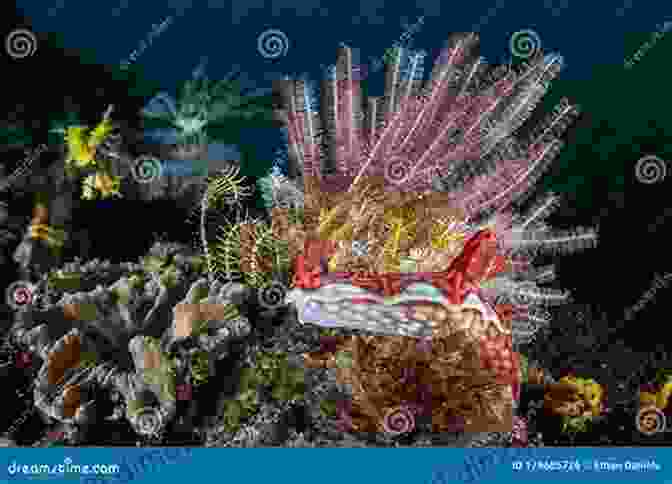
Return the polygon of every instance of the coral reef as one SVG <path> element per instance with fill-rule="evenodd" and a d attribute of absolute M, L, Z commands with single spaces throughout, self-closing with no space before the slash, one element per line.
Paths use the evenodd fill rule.
<path fill-rule="evenodd" d="M 353 77 L 352 50 L 341 47 L 334 76 L 323 84 L 323 104 L 316 110 L 304 81 L 282 81 L 276 89 L 283 100 L 289 135 L 290 162 L 302 167 L 304 237 L 289 238 L 289 244 L 303 243 L 303 252 L 296 257 L 293 285 L 288 301 L 296 303 L 301 321 L 326 327 L 345 327 L 387 336 L 355 337 L 350 349 L 354 365 L 341 376 L 353 388 L 349 422 L 362 430 L 386 430 L 386 411 L 402 413 L 409 426 L 414 417 L 408 408 L 420 406 L 421 391 L 401 384 L 401 369 L 425 374 L 422 384 L 429 396 L 434 432 L 447 431 L 457 417 L 468 428 L 481 416 L 480 426 L 511 424 L 512 383 L 517 388 L 518 360 L 512 350 L 529 341 L 549 320 L 544 308 L 567 300 L 566 292 L 540 287 L 552 278 L 553 268 L 533 269 L 532 260 L 541 252 L 587 248 L 597 240 L 595 231 L 553 232 L 542 223 L 558 202 L 553 194 L 523 210 L 536 181 L 558 153 L 561 136 L 579 111 L 566 102 L 525 139 L 517 134 L 562 66 L 562 57 L 541 54 L 518 71 L 495 68 L 489 70 L 478 55 L 478 38 L 474 35 L 455 35 L 439 58 L 428 83 L 419 82 L 420 59 L 410 56 L 410 73 L 402 77 L 403 48 L 387 67 L 385 96 L 363 101 L 358 80 Z M 274 172 L 264 184 L 267 201 L 276 209 L 280 198 L 297 200 L 290 182 Z M 430 370 L 418 368 L 429 365 L 418 349 L 418 338 L 431 338 Z M 454 339 L 463 331 L 473 339 L 458 345 Z"/>
<path fill-rule="evenodd" d="M 606 378 L 583 367 L 560 377 L 538 349 L 570 319 L 546 311 L 568 300 L 567 292 L 547 286 L 554 276 L 553 266 L 534 267 L 537 255 L 576 251 L 596 244 L 594 230 L 551 231 L 545 220 L 560 202 L 556 195 L 530 201 L 540 176 L 557 155 L 567 129 L 579 111 L 565 100 L 535 127 L 525 126 L 562 65 L 560 56 L 540 54 L 518 69 L 489 66 L 477 55 L 477 36 L 462 34 L 452 37 L 427 82 L 422 82 L 422 57 L 398 47 L 387 58 L 385 97 L 362 99 L 349 48 L 340 49 L 332 77 L 323 83 L 321 107 L 312 86 L 304 81 L 279 81 L 276 88 L 287 133 L 287 157 L 256 183 L 267 213 L 251 217 L 246 203 L 254 193 L 240 166 L 228 159 L 213 173 L 182 183 L 193 187 L 191 204 L 199 211 L 199 249 L 160 241 L 133 264 L 101 261 L 37 264 L 39 243 L 56 250 L 68 238 L 58 204 L 39 198 L 17 260 L 37 268 L 29 278 L 30 303 L 18 310 L 0 349 L 0 373 L 16 389 L 20 405 L 8 412 L 8 437 L 35 445 L 96 445 L 112 434 L 115 444 L 235 446 L 526 446 L 593 441 L 601 436 L 605 419 L 617 419 L 620 411 L 647 438 L 660 431 L 656 416 L 669 413 L 670 379 L 663 375 L 626 402 L 627 411 L 607 399 Z M 220 118 L 254 113 L 232 83 L 211 83 L 198 70 L 177 100 L 162 92 L 145 107 L 145 135 L 156 120 L 168 123 L 175 146 L 140 155 L 202 160 L 209 157 L 208 126 Z M 84 192 L 103 198 L 136 190 L 151 198 L 162 190 L 153 182 L 141 187 L 127 182 L 135 158 L 118 135 L 109 110 L 94 128 L 67 124 L 60 169 L 84 173 Z M 18 185 L 33 162 L 7 177 L 2 187 Z M 54 176 L 63 199 L 74 190 L 59 173 Z M 30 426 L 45 430 L 38 438 L 27 437 Z M 0 205 L 0 224 L 9 215 Z"/>
<path fill-rule="evenodd" d="M 11 336 L 32 351 L 44 362 L 35 378 L 34 398 L 36 407 L 46 416 L 63 423 L 84 425 L 94 420 L 96 402 L 91 396 L 96 388 L 118 392 L 126 401 L 126 416 L 139 434 L 149 436 L 162 431 L 175 415 L 178 371 L 190 373 L 179 377 L 198 381 L 202 376 L 198 355 L 206 355 L 208 359 L 220 359 L 226 356 L 229 342 L 245 337 L 250 331 L 249 324 L 231 301 L 222 296 L 225 288 L 209 284 L 200 271 L 204 267 L 190 249 L 157 245 L 139 264 L 114 265 L 93 261 L 84 266 L 75 263 L 46 275 L 36 286 L 35 305 L 19 313 L 18 321 L 11 330 Z M 86 285 L 94 285 L 94 289 L 86 290 Z M 65 279 L 69 284 L 58 284 Z"/>

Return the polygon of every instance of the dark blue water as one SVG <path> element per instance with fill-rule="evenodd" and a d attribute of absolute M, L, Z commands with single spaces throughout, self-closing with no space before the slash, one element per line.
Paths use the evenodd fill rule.
<path fill-rule="evenodd" d="M 260 87 L 269 87 L 272 80 L 288 75 L 308 74 L 313 80 L 323 77 L 322 68 L 334 62 L 335 49 L 342 43 L 357 48 L 357 58 L 371 70 L 376 59 L 422 17 L 422 23 L 409 38 L 411 48 L 425 49 L 433 59 L 451 31 L 477 31 L 481 33 L 483 55 L 493 63 L 507 62 L 511 56 L 509 39 L 517 31 L 530 29 L 537 33 L 544 51 L 562 53 L 566 63 L 564 78 L 589 79 L 596 64 L 622 64 L 629 53 L 624 51 L 623 40 L 626 32 L 654 32 L 672 18 L 672 7 L 666 11 L 665 3 L 648 0 L 587 1 L 569 0 L 496 0 L 465 2 L 422 0 L 412 2 L 373 0 L 361 1 L 259 0 L 103 0 L 96 2 L 80 0 L 19 0 L 18 5 L 38 32 L 59 32 L 67 48 L 88 49 L 101 64 L 119 64 L 129 61 L 134 51 L 145 75 L 171 91 L 189 76 L 202 59 L 207 58 L 206 74 L 219 79 L 237 67 Z M 269 29 L 277 29 L 285 35 L 288 42 L 286 53 L 275 59 L 263 58 L 258 49 L 258 36 Z M 260 157 L 271 157 L 278 146 L 278 133 L 247 131 L 242 143 L 253 142 Z M 372 95 L 382 90 L 382 70 L 370 75 Z"/>
<path fill-rule="evenodd" d="M 54 31 L 62 34 L 68 47 L 92 49 L 101 63 L 122 63 L 152 31 L 152 24 L 159 25 L 165 18 L 173 16 L 172 22 L 137 59 L 151 76 L 171 85 L 188 76 L 201 57 L 209 57 L 208 73 L 214 76 L 224 75 L 236 64 L 256 80 L 273 79 L 280 75 L 307 72 L 318 77 L 320 64 L 326 65 L 332 63 L 335 48 L 342 42 L 359 49 L 363 59 L 381 55 L 404 31 L 403 24 L 413 25 L 419 17 L 424 16 L 423 27 L 413 38 L 413 46 L 431 51 L 440 46 L 449 32 L 477 30 L 481 33 L 484 56 L 496 62 L 509 58 L 509 36 L 518 30 L 532 29 L 538 33 L 545 51 L 559 51 L 567 61 L 565 76 L 587 77 L 595 63 L 624 63 L 623 36 L 625 32 L 654 32 L 666 21 L 672 20 L 672 9 L 667 2 L 648 0 L 537 0 L 495 0 L 463 2 L 440 0 L 417 0 L 412 2 L 375 0 L 359 1 L 259 0 L 108 0 L 18 0 L 19 6 L 38 31 Z M 267 29 L 278 29 L 285 33 L 289 41 L 288 53 L 276 60 L 264 59 L 257 50 L 257 36 Z"/>

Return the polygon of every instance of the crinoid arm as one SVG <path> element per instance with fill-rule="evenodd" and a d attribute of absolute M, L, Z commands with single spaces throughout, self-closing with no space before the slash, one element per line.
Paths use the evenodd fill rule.
<path fill-rule="evenodd" d="M 358 283 L 375 294 L 378 274 L 388 283 L 382 290 L 393 293 L 394 278 L 407 268 L 418 262 L 411 255 L 435 253 L 438 267 L 432 269 L 433 285 L 453 294 L 451 300 L 468 298 L 461 291 L 473 291 L 496 307 L 499 303 L 513 308 L 513 333 L 518 343 L 531 337 L 548 322 L 546 308 L 568 301 L 568 292 L 546 287 L 555 276 L 551 265 L 537 269 L 531 264 L 537 255 L 567 253 L 595 246 L 597 239 L 596 229 L 551 230 L 545 219 L 559 206 L 559 197 L 551 193 L 523 210 L 542 177 L 563 147 L 565 134 L 580 112 L 565 99 L 536 126 L 529 126 L 532 114 L 564 65 L 561 55 L 540 53 L 518 68 L 489 66 L 480 55 L 477 34 L 454 34 L 435 62 L 429 79 L 422 80 L 424 56 L 397 48 L 386 64 L 384 96 L 365 98 L 353 71 L 352 51 L 346 47 L 339 48 L 334 71 L 322 84 L 318 114 L 311 100 L 316 97 L 305 79 L 279 81 L 275 87 L 288 133 L 288 159 L 301 168 L 304 197 L 305 230 L 308 238 L 336 240 L 343 246 L 369 237 L 367 254 L 342 265 L 329 263 L 327 267 L 352 268 L 375 275 Z M 319 268 L 305 267 L 293 293 L 326 290 L 314 274 Z M 267 202 L 275 204 L 274 194 L 283 193 L 283 179 L 267 179 Z M 408 205 L 418 209 L 413 224 L 396 213 Z M 391 335 L 393 328 L 368 320 L 367 330 Z M 363 195 L 373 186 L 381 188 L 378 199 Z M 401 329 L 408 322 L 398 321 L 398 334 L 409 334 Z M 355 319 L 343 322 L 344 327 L 356 327 Z M 338 254 L 341 259 L 349 257 L 341 250 Z"/>
<path fill-rule="evenodd" d="M 242 200 L 251 194 L 251 188 L 243 185 L 244 177 L 239 177 L 239 166 L 232 165 L 209 179 L 200 202 L 200 233 L 201 243 L 209 269 L 209 275 L 211 279 L 221 272 L 218 268 L 218 264 L 223 267 L 223 274 L 238 273 L 239 269 L 234 271 L 234 265 L 232 261 L 231 242 L 234 231 L 225 226 L 223 238 L 220 242 L 223 246 L 217 254 L 211 254 L 207 236 L 207 223 L 209 211 L 222 203 L 240 207 Z"/>
<path fill-rule="evenodd" d="M 271 171 L 265 176 L 257 181 L 257 185 L 259 188 L 265 205 L 268 210 L 275 208 L 287 208 L 302 209 L 304 204 L 304 192 L 295 182 L 284 175 L 275 171 Z"/>
<path fill-rule="evenodd" d="M 228 205 L 239 205 L 243 200 L 251 195 L 252 191 L 251 187 L 244 184 L 245 176 L 239 176 L 240 170 L 239 166 L 232 164 L 209 179 L 206 192 L 204 196 L 207 198 L 209 206 L 213 206 L 220 202 L 223 202 Z"/>
<path fill-rule="evenodd" d="M 238 224 L 230 223 L 220 226 L 216 241 L 206 257 L 209 268 L 209 272 L 213 278 L 223 278 L 227 280 L 239 279 L 242 275 L 241 270 L 240 226 Z M 207 242 L 204 246 L 208 247 Z"/>
<path fill-rule="evenodd" d="M 537 229 L 525 230 L 515 228 L 507 233 L 503 241 L 503 246 L 513 253 L 526 253 L 535 255 L 544 253 L 565 254 L 596 247 L 598 237 L 596 229 L 589 229 L 579 228 L 563 231 L 553 231 L 541 228 Z"/>

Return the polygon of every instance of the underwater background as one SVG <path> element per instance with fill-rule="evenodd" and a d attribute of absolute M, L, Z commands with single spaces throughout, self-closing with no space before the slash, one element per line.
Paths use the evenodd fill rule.
<path fill-rule="evenodd" d="M 656 273 L 664 272 L 665 227 L 670 221 L 665 187 L 672 157 L 669 84 L 672 37 L 668 32 L 672 15 L 661 2 L 548 0 L 539 2 L 501 1 L 460 3 L 419 0 L 415 2 L 323 2 L 127 1 L 84 2 L 77 0 L 46 0 L 3 3 L 3 36 L 18 27 L 30 28 L 41 40 L 35 55 L 25 59 L 2 58 L 5 87 L 0 106 L 11 129 L 0 129 L 0 145 L 34 145 L 46 141 L 49 124 L 73 110 L 92 123 L 110 102 L 119 108 L 117 118 L 136 122 L 139 110 L 159 91 L 173 92 L 201 62 L 214 80 L 238 69 L 246 83 L 264 90 L 284 75 L 321 79 L 327 66 L 333 63 L 340 42 L 356 48 L 366 76 L 363 88 L 374 94 L 382 93 L 383 72 L 374 66 L 395 41 L 402 40 L 413 49 L 424 49 L 432 61 L 451 31 L 479 31 L 483 56 L 491 63 L 511 62 L 511 38 L 516 32 L 531 31 L 545 52 L 559 52 L 567 65 L 537 110 L 540 114 L 550 111 L 563 96 L 580 105 L 583 115 L 569 133 L 566 146 L 541 182 L 542 189 L 559 191 L 566 201 L 554 221 L 561 226 L 600 224 L 601 240 L 598 252 L 577 255 L 560 265 L 560 271 L 582 274 L 588 266 L 591 277 L 571 278 L 579 296 L 617 306 L 634 303 Z M 244 175 L 257 177 L 267 172 L 282 145 L 282 134 L 273 123 L 235 121 L 219 128 L 215 140 L 239 147 Z M 664 173 L 656 183 L 642 183 L 636 176 L 637 161 L 647 156 L 656 156 Z M 94 217 L 104 234 L 114 234 L 114 227 L 128 218 L 128 209 L 107 210 L 115 222 Z M 261 55 L 259 35 L 270 30 L 282 42 L 265 46 L 277 51 Z M 616 270 L 627 281 L 606 289 L 605 278 Z M 130 68 L 119 68 L 125 62 L 130 62 Z"/>
<path fill-rule="evenodd" d="M 670 287 L 656 286 L 654 298 L 651 294 L 652 280 L 669 280 L 669 187 L 672 153 L 670 70 L 672 13 L 664 2 L 549 0 L 534 2 L 503 0 L 463 3 L 420 0 L 413 2 L 293 2 L 201 0 L 129 1 L 32 0 L 0 4 L 1 39 L 18 29 L 26 29 L 37 37 L 36 51 L 24 58 L 12 58 L 1 45 L 0 60 L 3 88 L 0 100 L 0 168 L 11 173 L 28 148 L 53 141 L 50 127 L 69 118 L 91 126 L 110 103 L 115 105 L 114 119 L 131 132 L 143 131 L 139 112 L 159 92 L 175 93 L 200 65 L 213 80 L 239 70 L 244 86 L 267 91 L 274 80 L 302 75 L 319 81 L 336 58 L 336 49 L 342 43 L 357 49 L 355 63 L 362 65 L 363 89 L 376 96 L 383 93 L 383 71 L 379 67 L 387 49 L 400 40 L 413 49 L 427 50 L 429 65 L 451 32 L 478 31 L 481 37 L 481 53 L 490 64 L 521 62 L 521 56 L 512 55 L 512 38 L 524 34 L 546 53 L 561 53 L 566 66 L 529 121 L 533 124 L 565 97 L 580 106 L 583 114 L 565 138 L 566 146 L 539 183 L 541 191 L 555 190 L 563 195 L 563 203 L 549 221 L 554 227 L 597 226 L 600 239 L 596 249 L 562 258 L 557 265 L 559 283 L 571 290 L 577 308 L 589 315 L 575 324 L 571 316 L 558 315 L 574 326 L 560 326 L 535 348 L 547 369 L 569 366 L 604 371 L 606 386 L 634 394 L 635 385 L 630 376 L 643 367 L 670 368 L 672 356 L 660 335 L 668 318 L 662 313 Z M 166 240 L 187 242 L 194 232 L 187 223 L 191 207 L 179 207 L 169 200 L 144 204 L 127 200 L 79 201 L 73 217 L 73 232 L 85 231 L 90 251 L 79 254 L 86 260 L 129 261 L 145 254 L 159 232 Z M 219 125 L 209 133 L 214 141 L 236 148 L 244 175 L 256 179 L 267 172 L 283 147 L 283 135 L 275 122 L 237 119 Z M 24 226 L 29 219 L 34 199 L 3 191 L 0 198 Z M 3 289 L 18 278 L 10 256 L 19 240 L 8 241 L 4 266 L 0 265 Z M 609 442 L 632 443 L 632 437 L 615 424 L 611 425 L 616 435 Z M 639 161 L 655 160 L 656 170 L 643 179 Z M 13 315 L 8 311 L 0 320 L 7 323 Z"/>

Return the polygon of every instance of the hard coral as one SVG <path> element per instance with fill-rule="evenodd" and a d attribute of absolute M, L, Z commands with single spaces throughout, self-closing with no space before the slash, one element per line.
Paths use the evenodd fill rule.
<path fill-rule="evenodd" d="M 81 358 L 81 338 L 77 335 L 66 335 L 61 342 L 60 346 L 50 353 L 47 362 L 47 367 L 48 383 L 51 385 L 56 385 L 61 383 L 67 370 L 78 366 Z"/>
<path fill-rule="evenodd" d="M 399 427 L 390 423 L 390 415 L 407 415 L 402 420 L 411 425 L 411 418 L 415 423 L 415 415 L 431 415 L 433 432 L 453 430 L 455 417 L 463 417 L 469 431 L 511 430 L 511 393 L 507 385 L 497 383 L 479 366 L 479 345 L 463 334 L 454 337 L 432 339 L 431 344 L 422 346 L 419 338 L 371 336 L 351 337 L 339 342 L 337 352 L 330 357 L 317 354 L 306 355 L 308 366 L 336 367 L 339 381 L 352 389 L 352 398 L 350 419 L 354 430 L 396 432 L 389 429 Z M 347 364 L 343 363 L 345 354 L 347 354 Z"/>

